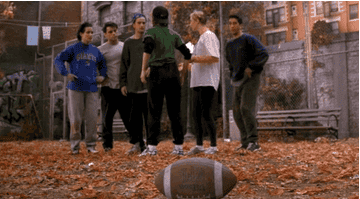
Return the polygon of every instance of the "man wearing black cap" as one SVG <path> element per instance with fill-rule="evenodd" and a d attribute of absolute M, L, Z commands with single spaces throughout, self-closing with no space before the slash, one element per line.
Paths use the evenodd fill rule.
<path fill-rule="evenodd" d="M 148 101 L 149 115 L 148 119 L 149 133 L 149 137 L 147 138 L 148 148 L 140 155 L 156 155 L 157 151 L 156 147 L 158 143 L 157 138 L 160 132 L 160 123 L 164 97 L 165 95 L 167 108 L 173 134 L 174 142 L 175 146 L 172 154 L 183 155 L 183 150 L 182 146 L 184 139 L 183 129 L 181 123 L 180 111 L 181 89 L 179 70 L 178 69 L 175 58 L 175 49 L 177 49 L 183 54 L 185 59 L 184 68 L 188 68 L 188 62 L 191 58 L 190 50 L 186 47 L 178 33 L 168 28 L 168 13 L 167 9 L 159 5 L 158 7 L 154 8 L 152 13 L 153 17 L 153 27 L 145 32 L 144 41 L 145 46 L 144 49 L 141 76 L 141 81 L 148 84 Z M 148 73 L 148 67 L 150 67 L 150 72 Z"/>

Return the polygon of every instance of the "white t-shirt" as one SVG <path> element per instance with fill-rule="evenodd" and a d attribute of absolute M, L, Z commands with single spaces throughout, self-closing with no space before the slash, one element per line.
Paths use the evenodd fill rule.
<path fill-rule="evenodd" d="M 210 63 L 212 64 L 204 63 L 193 63 L 191 74 L 190 87 L 213 86 L 216 91 L 219 85 L 220 77 L 220 63 L 218 62 L 216 63 Z M 216 35 L 208 30 L 200 36 L 199 40 L 195 46 L 193 55 L 202 55 L 211 56 L 215 57 L 220 58 L 220 46 L 219 41 Z"/>
<path fill-rule="evenodd" d="M 120 89 L 120 80 L 119 82 L 120 67 L 121 57 L 124 44 L 123 42 L 119 41 L 118 44 L 114 45 L 108 44 L 107 42 L 100 46 L 98 48 L 103 55 L 106 61 L 107 71 L 107 75 L 109 79 L 109 81 L 102 87 L 107 86 L 108 86 L 113 89 Z"/>

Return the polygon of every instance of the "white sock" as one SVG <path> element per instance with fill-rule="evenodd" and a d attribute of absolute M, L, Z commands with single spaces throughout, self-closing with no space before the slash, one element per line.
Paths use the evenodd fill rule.
<path fill-rule="evenodd" d="M 148 145 L 150 151 L 152 151 L 156 150 L 156 145 Z"/>
<path fill-rule="evenodd" d="M 197 148 L 202 150 L 203 148 L 203 146 L 201 145 L 196 145 Z"/>
<path fill-rule="evenodd" d="M 183 146 L 181 145 L 175 145 L 175 149 L 178 150 L 183 150 Z"/>

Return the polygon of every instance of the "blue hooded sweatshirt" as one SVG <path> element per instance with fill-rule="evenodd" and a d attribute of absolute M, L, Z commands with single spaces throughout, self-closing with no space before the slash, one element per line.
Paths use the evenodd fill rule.
<path fill-rule="evenodd" d="M 56 70 L 62 75 L 66 77 L 69 73 L 64 64 L 66 60 L 69 64 L 70 72 L 78 77 L 75 81 L 69 81 L 67 85 L 68 89 L 77 91 L 96 92 L 98 91 L 96 80 L 97 72 L 97 68 L 101 76 L 106 77 L 106 73 L 107 71 L 105 59 L 97 47 L 91 44 L 86 46 L 83 42 L 78 42 L 68 47 L 59 54 L 58 55 L 55 60 L 54 63 Z"/>

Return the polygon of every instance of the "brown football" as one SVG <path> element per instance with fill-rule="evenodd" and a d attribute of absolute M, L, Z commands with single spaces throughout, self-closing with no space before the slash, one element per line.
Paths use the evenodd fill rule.
<path fill-rule="evenodd" d="M 164 194 L 168 198 L 174 199 L 185 198 L 194 198 L 215 199 L 223 197 L 233 189 L 237 182 L 237 179 L 230 169 L 218 162 L 205 158 L 191 158 L 180 160 L 170 165 L 161 171 L 155 178 L 155 184 L 159 191 Z"/>

